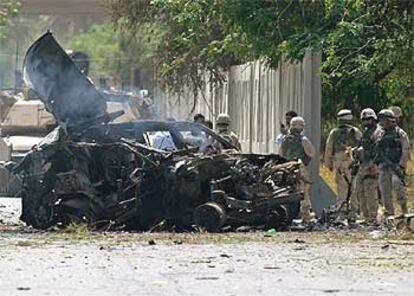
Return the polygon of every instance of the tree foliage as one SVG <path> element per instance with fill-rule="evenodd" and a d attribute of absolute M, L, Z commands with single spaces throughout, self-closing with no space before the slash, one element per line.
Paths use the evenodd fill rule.
<path fill-rule="evenodd" d="M 238 34 L 228 30 L 221 13 L 222 2 L 213 0 L 186 1 L 178 0 L 151 0 L 133 1 L 115 0 L 108 3 L 113 18 L 120 29 L 131 31 L 154 22 L 164 29 L 163 39 L 154 49 L 157 66 L 163 85 L 170 89 L 179 92 L 184 85 L 192 87 L 195 92 L 202 87 L 206 72 L 210 81 L 218 83 L 223 81 L 222 70 L 239 62 L 237 55 L 245 49 L 243 40 Z"/>
<path fill-rule="evenodd" d="M 2 53 L 0 56 L 0 87 L 14 87 L 15 83 L 14 70 L 16 69 L 15 60 L 15 54 L 11 60 L 11 56 L 4 52 L 5 43 L 7 43 L 6 37 L 14 37 L 9 30 L 11 25 L 10 26 L 10 21 L 12 17 L 17 15 L 19 11 L 20 5 L 18 2 L 9 0 L 0 0 L 0 52 Z M 13 49 L 15 49 L 15 42 L 14 45 Z M 7 50 L 6 52 L 11 52 Z"/>
<path fill-rule="evenodd" d="M 85 52 L 89 56 L 91 64 L 91 73 L 98 76 L 113 77 L 119 80 L 123 80 L 130 70 L 128 65 L 132 63 L 137 63 L 138 59 L 135 57 L 127 56 L 123 51 L 123 46 L 125 42 L 120 34 L 114 32 L 114 28 L 109 24 L 104 24 L 102 25 L 94 25 L 85 32 L 76 35 L 68 42 L 68 48 L 72 50 Z M 132 51 L 136 50 L 136 44 L 129 42 L 130 50 Z"/>
<path fill-rule="evenodd" d="M 92 26 L 85 32 L 77 34 L 68 42 L 68 49 L 85 52 L 89 56 L 91 64 L 91 74 L 97 76 L 111 78 L 115 84 L 119 85 L 130 82 L 131 78 L 131 70 L 137 66 L 152 71 L 154 57 L 153 52 L 154 44 L 159 44 L 159 40 L 162 36 L 162 31 L 155 25 L 147 25 L 141 27 L 137 36 L 126 32 L 116 31 L 111 23 L 97 24 Z M 158 37 L 148 38 L 154 34 Z"/>
<path fill-rule="evenodd" d="M 414 1 L 399 0 L 201 0 L 111 0 L 108 4 L 112 12 L 112 17 L 122 29 L 132 31 L 147 23 L 158 23 L 166 29 L 165 37 L 156 49 L 163 79 L 166 85 L 180 89 L 187 81 L 197 87 L 203 80 L 203 74 L 206 70 L 214 80 L 220 82 L 220 73 L 230 65 L 260 57 L 266 59 L 271 67 L 276 67 L 281 57 L 293 60 L 300 60 L 308 48 L 322 51 L 323 60 L 321 70 L 323 85 L 324 113 L 333 118 L 338 108 L 345 107 L 358 111 L 362 108 L 370 106 L 378 110 L 392 103 L 408 108 L 414 97 L 413 64 L 413 33 Z"/>
<path fill-rule="evenodd" d="M 20 3 L 16 1 L 8 0 L 0 0 L 0 38 L 4 38 L 6 34 L 5 35 L 4 29 L 7 24 L 7 22 L 9 18 L 18 14 L 20 7 Z"/>

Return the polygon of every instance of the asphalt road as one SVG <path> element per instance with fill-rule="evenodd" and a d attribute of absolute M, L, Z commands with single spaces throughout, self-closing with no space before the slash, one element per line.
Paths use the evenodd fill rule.
<path fill-rule="evenodd" d="M 219 295 L 412 295 L 414 288 L 414 245 L 405 241 L 400 243 L 383 239 L 371 240 L 368 234 L 343 232 L 327 233 L 300 233 L 296 232 L 278 233 L 273 237 L 265 238 L 263 233 L 211 235 L 207 234 L 149 234 L 115 233 L 110 234 L 53 232 L 46 233 L 29 230 L 17 222 L 19 203 L 14 200 L 0 199 L 0 216 L 3 221 L 0 234 L 0 279 L 1 295 Z"/>
<path fill-rule="evenodd" d="M 4 198 L 0 197 L 0 224 L 7 225 L 20 225 L 19 218 L 21 211 L 21 199 L 19 198 Z"/>

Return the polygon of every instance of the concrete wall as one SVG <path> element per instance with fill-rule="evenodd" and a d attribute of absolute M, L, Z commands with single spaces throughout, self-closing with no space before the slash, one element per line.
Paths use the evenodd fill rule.
<path fill-rule="evenodd" d="M 277 153 L 277 148 L 274 142 L 275 138 L 280 132 L 280 122 L 284 122 L 284 114 L 289 110 L 294 110 L 305 119 L 306 123 L 305 133 L 311 140 L 317 151 L 320 151 L 321 127 L 321 82 L 319 74 L 321 59 L 320 54 L 308 51 L 301 63 L 292 63 L 281 61 L 278 69 L 269 69 L 261 60 L 242 65 L 232 67 L 227 74 L 227 82 L 220 87 L 207 86 L 206 90 L 196 98 L 195 109 L 193 95 L 187 94 L 179 96 L 167 96 L 160 93 L 156 94 L 157 103 L 165 114 L 180 119 L 190 119 L 194 113 L 202 113 L 212 120 L 220 113 L 228 113 L 232 119 L 232 129 L 238 134 L 242 144 L 242 152 L 265 153 Z M 315 212 L 320 213 L 323 208 L 333 203 L 333 194 L 319 176 L 319 169 L 320 157 L 318 152 L 311 165 L 312 177 L 312 202 Z"/>
<path fill-rule="evenodd" d="M 157 103 L 166 115 L 182 119 L 190 119 L 194 113 L 202 113 L 212 120 L 220 113 L 228 113 L 232 119 L 232 128 L 239 136 L 242 145 L 243 151 L 259 153 L 277 153 L 277 148 L 274 143 L 275 137 L 280 131 L 280 122 L 284 122 L 284 114 L 289 110 L 294 110 L 305 118 L 307 124 L 305 132 L 315 145 L 319 149 L 320 135 L 321 84 L 318 72 L 320 64 L 320 54 L 308 51 L 301 63 L 292 63 L 281 61 L 278 69 L 269 69 L 264 62 L 257 61 L 237 66 L 233 66 L 227 74 L 227 82 L 219 87 L 207 86 L 206 90 L 195 98 L 190 92 L 179 96 L 173 95 L 169 96 L 161 93 L 156 94 Z M 191 112 L 196 101 L 194 111 Z"/>

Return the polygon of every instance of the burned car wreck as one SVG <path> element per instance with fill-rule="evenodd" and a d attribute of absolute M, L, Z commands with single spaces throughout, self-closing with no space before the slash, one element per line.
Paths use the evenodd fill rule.
<path fill-rule="evenodd" d="M 101 229 L 123 229 L 138 230 L 163 229 L 186 230 L 200 227 L 216 232 L 224 227 L 236 227 L 240 225 L 265 225 L 269 227 L 287 226 L 299 213 L 301 193 L 301 162 L 287 162 L 277 155 L 243 154 L 235 150 L 230 143 L 202 125 L 187 122 L 142 121 L 123 123 L 111 123 L 121 112 L 107 113 L 105 103 L 93 85 L 73 64 L 51 34 L 47 33 L 34 43 L 27 53 L 24 65 L 25 81 L 38 93 L 49 112 L 53 114 L 59 125 L 16 166 L 15 171 L 23 180 L 21 220 L 35 228 L 45 229 L 55 225 L 81 221 Z M 159 138 L 170 141 L 172 147 L 159 146 L 155 143 Z"/>

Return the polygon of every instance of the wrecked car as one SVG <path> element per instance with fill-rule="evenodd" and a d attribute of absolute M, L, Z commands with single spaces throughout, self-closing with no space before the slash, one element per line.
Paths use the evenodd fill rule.
<path fill-rule="evenodd" d="M 245 225 L 265 225 L 269 227 L 287 226 L 298 215 L 302 193 L 300 188 L 301 176 L 301 163 L 295 161 L 287 162 L 277 155 L 242 154 L 227 141 L 203 125 L 190 122 L 139 121 L 124 123 L 113 122 L 122 112 L 107 113 L 106 103 L 94 86 L 75 66 L 49 32 L 32 45 L 27 52 L 24 64 L 25 81 L 39 94 L 48 111 L 53 114 L 59 126 L 25 156 L 15 169 L 15 173 L 20 175 L 23 183 L 22 198 L 22 220 L 33 227 L 43 229 L 56 225 L 82 221 L 101 229 L 161 230 L 165 229 L 184 230 L 200 227 L 213 231 Z"/>

